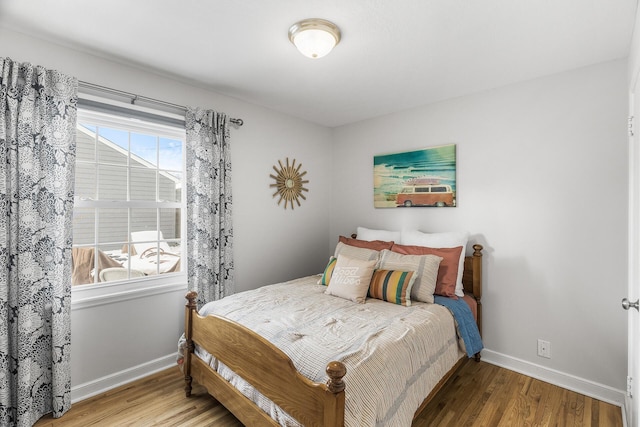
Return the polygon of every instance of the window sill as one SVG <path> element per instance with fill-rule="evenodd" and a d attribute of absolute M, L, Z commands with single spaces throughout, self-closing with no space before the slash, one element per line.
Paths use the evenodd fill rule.
<path fill-rule="evenodd" d="M 187 290 L 187 278 L 186 274 L 173 274 L 167 277 L 154 276 L 138 280 L 131 280 L 106 284 L 83 285 L 72 287 L 71 307 L 72 311 L 110 304 L 167 293 Z"/>

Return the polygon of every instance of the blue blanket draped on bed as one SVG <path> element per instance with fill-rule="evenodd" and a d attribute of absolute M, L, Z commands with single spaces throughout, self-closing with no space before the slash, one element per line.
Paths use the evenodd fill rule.
<path fill-rule="evenodd" d="M 456 300 L 438 295 L 435 295 L 435 303 L 443 306 L 449 309 L 452 313 L 457 323 L 459 332 L 465 344 L 466 350 L 468 357 L 472 357 L 483 349 L 483 345 L 478 328 L 470 308 L 464 300 L 460 299 Z"/>

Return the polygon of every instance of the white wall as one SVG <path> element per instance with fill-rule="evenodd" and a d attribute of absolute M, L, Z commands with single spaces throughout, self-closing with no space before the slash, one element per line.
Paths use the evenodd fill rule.
<path fill-rule="evenodd" d="M 390 229 L 419 229 L 426 232 L 469 230 L 473 241 L 484 245 L 484 324 L 485 360 L 493 360 L 534 371 L 561 372 L 564 377 L 575 377 L 579 383 L 592 382 L 618 391 L 626 389 L 626 313 L 620 309 L 620 299 L 626 295 L 627 259 L 627 215 L 626 60 L 598 65 L 456 99 L 335 129 L 330 250 L 340 234 L 352 233 L 357 226 Z M 374 209 L 372 165 L 375 154 L 424 148 L 444 144 L 457 144 L 457 168 L 458 208 Z M 538 337 L 552 342 L 552 359 L 544 359 L 536 355 Z"/>
<path fill-rule="evenodd" d="M 16 61 L 27 62 L 57 69 L 86 81 L 178 104 L 211 108 L 245 120 L 241 129 L 231 128 L 233 197 L 234 203 L 234 256 L 236 271 L 236 290 L 243 290 L 322 271 L 327 258 L 331 149 L 331 133 L 328 129 L 152 73 L 0 28 L 0 56 L 7 56 Z M 72 398 L 77 399 L 110 386 L 174 363 L 177 340 L 183 328 L 184 286 L 148 297 L 111 301 L 105 304 L 86 302 L 74 305 L 72 311 Z M 307 201 L 293 210 L 277 206 L 270 190 L 272 166 L 287 157 L 301 162 L 309 180 Z"/>

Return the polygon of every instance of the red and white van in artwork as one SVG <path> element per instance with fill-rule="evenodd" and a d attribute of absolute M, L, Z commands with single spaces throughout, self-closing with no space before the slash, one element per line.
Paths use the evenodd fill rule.
<path fill-rule="evenodd" d="M 396 205 L 405 207 L 420 206 L 455 206 L 454 195 L 451 185 L 440 184 L 439 180 L 431 178 L 416 178 L 407 181 L 400 192 L 396 195 Z"/>

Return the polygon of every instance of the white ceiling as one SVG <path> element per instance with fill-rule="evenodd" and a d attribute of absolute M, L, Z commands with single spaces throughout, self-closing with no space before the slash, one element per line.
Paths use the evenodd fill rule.
<path fill-rule="evenodd" d="M 84 50 L 89 49 L 102 56 L 128 62 L 205 87 L 217 92 L 331 127 L 408 109 L 438 101 L 605 61 L 627 57 L 633 30 L 637 0 L 206 0 L 0 0 L 0 25 Z M 302 56 L 288 40 L 287 30 L 295 21 L 311 17 L 329 19 L 342 29 L 342 41 L 327 57 L 315 60 Z"/>

